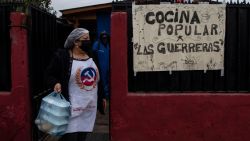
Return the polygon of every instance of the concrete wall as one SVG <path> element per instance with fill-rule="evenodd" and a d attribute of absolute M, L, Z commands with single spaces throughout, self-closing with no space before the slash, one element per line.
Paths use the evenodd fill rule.
<path fill-rule="evenodd" d="M 28 72 L 28 59 L 27 54 L 28 50 L 27 41 L 27 29 L 22 25 L 25 25 L 25 21 L 26 17 L 23 13 L 11 13 L 11 18 L 10 16 L 11 24 L 10 35 L 12 40 L 11 45 L 11 73 L 12 87 L 10 92 L 0 92 L 0 132 L 1 138 L 0 140 L 5 141 L 31 141 L 31 124 L 30 101 L 29 88 L 28 81 L 29 83 Z"/>
<path fill-rule="evenodd" d="M 250 137 L 250 95 L 245 93 L 173 93 L 169 94 L 165 93 L 152 93 L 142 94 L 128 92 L 128 81 L 127 58 L 127 14 L 123 12 L 114 12 L 111 17 L 111 104 L 110 102 L 111 108 L 111 137 L 112 141 L 247 141 Z"/>

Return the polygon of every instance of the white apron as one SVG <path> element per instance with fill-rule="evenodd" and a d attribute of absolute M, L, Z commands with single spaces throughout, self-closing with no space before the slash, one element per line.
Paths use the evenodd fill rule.
<path fill-rule="evenodd" d="M 92 132 L 93 130 L 94 125 L 96 117 L 97 107 L 97 84 L 99 80 L 99 73 L 97 67 L 92 59 L 93 58 L 90 58 L 86 60 L 73 60 L 72 65 L 71 75 L 70 77 L 68 87 L 69 85 L 69 99 L 71 103 L 71 115 L 66 133 L 79 132 Z"/>

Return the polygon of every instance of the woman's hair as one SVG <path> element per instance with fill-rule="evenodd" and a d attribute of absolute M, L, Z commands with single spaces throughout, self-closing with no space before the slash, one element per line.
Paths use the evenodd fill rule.
<path fill-rule="evenodd" d="M 70 49 L 74 46 L 74 42 L 80 38 L 83 34 L 86 34 L 90 32 L 86 29 L 84 28 L 75 28 L 68 36 L 64 44 L 64 48 L 69 49 Z"/>

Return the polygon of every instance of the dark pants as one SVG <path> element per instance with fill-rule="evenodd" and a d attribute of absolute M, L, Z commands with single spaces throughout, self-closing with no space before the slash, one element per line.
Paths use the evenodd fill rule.
<path fill-rule="evenodd" d="M 88 133 L 86 132 L 77 132 L 73 133 L 69 133 L 65 134 L 61 137 L 59 141 L 85 141 L 86 139 L 86 137 Z"/>

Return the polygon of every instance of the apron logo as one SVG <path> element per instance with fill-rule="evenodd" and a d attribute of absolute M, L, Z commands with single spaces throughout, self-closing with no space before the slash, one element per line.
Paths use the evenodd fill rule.
<path fill-rule="evenodd" d="M 87 91 L 91 90 L 96 87 L 97 74 L 95 69 L 91 67 L 87 68 L 86 68 L 81 71 L 80 69 L 80 67 L 77 71 L 76 77 L 77 83 L 80 87 L 82 89 L 89 90 Z"/>

